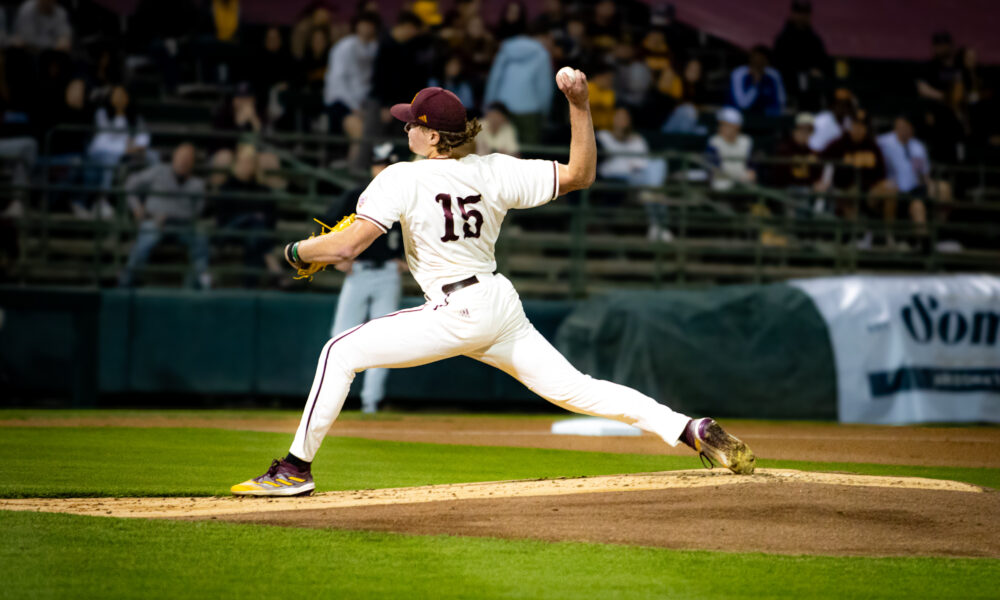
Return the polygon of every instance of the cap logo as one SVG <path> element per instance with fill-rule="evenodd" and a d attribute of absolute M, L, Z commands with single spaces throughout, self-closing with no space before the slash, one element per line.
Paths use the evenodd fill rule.
<path fill-rule="evenodd" d="M 419 120 L 423 122 L 426 123 L 428 122 L 427 117 L 426 115 L 422 115 L 418 117 L 418 121 Z"/>

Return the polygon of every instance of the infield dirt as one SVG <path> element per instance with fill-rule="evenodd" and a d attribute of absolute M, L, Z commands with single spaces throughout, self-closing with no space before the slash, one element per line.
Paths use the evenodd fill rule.
<path fill-rule="evenodd" d="M 1000 540 L 992 529 L 1000 514 L 1000 494 L 969 484 L 942 480 L 762 469 L 753 476 L 737 476 L 721 471 L 681 471 L 568 479 L 491 482 L 404 488 L 330 492 L 302 498 L 105 498 L 0 500 L 0 509 L 57 512 L 98 516 L 219 520 L 279 526 L 372 530 L 419 534 L 445 534 L 640 545 L 684 549 L 751 551 L 794 554 L 1000 557 Z"/>
<path fill-rule="evenodd" d="M 1000 493 L 964 483 L 927 479 L 761 469 L 752 477 L 739 477 L 718 469 L 565 479 L 476 483 L 408 488 L 329 492 L 306 498 L 105 498 L 0 500 L 0 510 L 23 510 L 143 518 L 210 519 L 294 527 L 329 528 L 626 544 L 688 549 L 831 555 L 1000 557 L 1000 541 L 995 524 L 1000 521 Z M 749 443 L 760 456 L 771 459 L 991 468 L 1000 468 L 1000 428 L 902 428 L 737 421 L 726 427 Z M 511 446 L 624 453 L 690 454 L 687 448 L 671 448 L 655 436 L 619 437 L 560 436 L 549 433 L 553 419 L 464 416 L 380 416 L 376 420 L 346 419 L 337 423 L 329 435 L 384 440 L 489 446 Z M 0 426 L 131 427 L 189 427 L 294 432 L 298 419 L 226 419 L 184 416 L 98 417 L 7 419 Z"/>

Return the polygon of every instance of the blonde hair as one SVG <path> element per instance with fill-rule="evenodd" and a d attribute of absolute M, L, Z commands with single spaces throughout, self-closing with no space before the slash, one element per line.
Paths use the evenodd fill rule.
<path fill-rule="evenodd" d="M 482 127 L 477 118 L 473 118 L 466 122 L 465 130 L 461 132 L 450 132 L 438 130 L 440 138 L 435 147 L 438 152 L 447 152 L 459 147 L 470 144 L 481 131 Z"/>

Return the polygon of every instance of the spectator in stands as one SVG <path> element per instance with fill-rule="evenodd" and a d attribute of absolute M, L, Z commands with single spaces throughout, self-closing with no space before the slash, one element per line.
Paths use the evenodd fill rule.
<path fill-rule="evenodd" d="M 607 64 L 599 64 L 589 69 L 588 78 L 589 99 L 593 123 L 596 130 L 609 130 L 613 129 L 616 101 L 614 85 L 614 68 Z"/>
<path fill-rule="evenodd" d="M 639 115 L 645 107 L 650 89 L 653 83 L 652 74 L 647 64 L 637 56 L 636 48 L 628 37 L 623 37 L 616 45 L 614 51 L 615 85 L 614 84 L 615 96 L 619 104 L 628 107 L 633 114 Z"/>
<path fill-rule="evenodd" d="M 219 228 L 226 231 L 237 231 L 247 234 L 233 239 L 243 246 L 244 266 L 249 269 L 265 268 L 273 275 L 280 275 L 281 268 L 271 251 L 275 244 L 274 233 L 277 217 L 274 201 L 270 196 L 270 189 L 257 182 L 257 151 L 252 145 L 244 144 L 237 148 L 231 172 L 219 189 L 215 209 L 216 218 Z M 244 280 L 245 287 L 256 287 L 260 280 L 256 274 L 247 273 Z"/>
<path fill-rule="evenodd" d="M 866 110 L 860 109 L 852 116 L 850 128 L 837 140 L 828 146 L 821 155 L 824 159 L 833 162 L 825 167 L 822 180 L 816 187 L 818 191 L 825 192 L 831 188 L 848 195 L 836 198 L 838 212 L 844 217 L 853 219 L 858 217 L 860 208 L 872 216 L 881 216 L 888 225 L 895 221 L 897 203 L 895 186 L 887 177 L 885 162 L 880 149 L 872 134 L 869 117 Z M 858 244 L 860 248 L 870 248 L 873 240 L 872 232 L 866 232 Z M 887 233 L 887 245 L 894 245 L 891 233 Z"/>
<path fill-rule="evenodd" d="M 456 94 L 464 106 L 471 108 L 477 106 L 474 93 L 473 83 L 466 75 L 464 62 L 460 54 L 452 54 L 446 58 L 442 68 L 440 74 L 428 80 L 427 86 L 444 88 Z"/>
<path fill-rule="evenodd" d="M 859 109 L 854 95 L 847 88 L 838 88 L 834 93 L 831 108 L 821 112 L 815 117 L 813 133 L 809 141 L 810 148 L 817 153 L 824 151 L 828 145 L 842 136 L 844 132 L 850 128 L 851 116 Z"/>
<path fill-rule="evenodd" d="M 941 162 L 952 163 L 958 162 L 963 153 L 962 145 L 966 136 L 963 120 L 967 102 L 962 60 L 955 48 L 950 33 L 941 30 L 932 36 L 933 57 L 925 66 L 921 75 L 916 81 L 918 96 L 924 101 L 926 108 L 923 121 L 920 126 L 924 133 L 935 159 Z"/>
<path fill-rule="evenodd" d="M 251 79 L 256 89 L 266 91 L 281 83 L 288 83 L 292 78 L 292 57 L 287 47 L 282 29 L 276 26 L 268 26 L 264 33 L 261 46 L 257 50 L 254 60 L 254 72 Z M 328 54 L 328 45 L 323 54 Z"/>
<path fill-rule="evenodd" d="M 252 86 L 247 82 L 240 82 L 235 88 L 231 96 L 224 98 L 213 118 L 213 129 L 220 132 L 234 133 L 239 132 L 250 136 L 258 134 L 262 131 L 264 124 L 258 112 L 255 93 Z M 215 139 L 210 147 L 210 152 L 213 154 L 221 150 L 228 149 L 234 145 L 234 140 L 230 137 Z"/>
<path fill-rule="evenodd" d="M 736 186 L 750 184 L 756 181 L 756 172 L 748 166 L 753 146 L 751 138 L 741 132 L 743 120 L 739 111 L 731 107 L 725 107 L 717 113 L 718 128 L 717 133 L 709 139 L 707 150 L 709 160 L 716 166 L 712 178 L 712 189 L 719 191 L 728 191 Z"/>
<path fill-rule="evenodd" d="M 594 63 L 591 57 L 592 49 L 585 19 L 578 13 L 572 13 L 566 21 L 564 34 L 557 38 L 556 47 L 561 51 L 560 64 L 579 65 Z"/>
<path fill-rule="evenodd" d="M 623 26 L 622 18 L 618 10 L 616 4 L 613 0 L 598 0 L 593 6 L 591 17 L 587 24 L 587 29 L 593 46 L 603 53 L 610 52 L 622 34 Z"/>
<path fill-rule="evenodd" d="M 106 193 L 112 186 L 116 167 L 125 159 L 133 159 L 138 162 L 156 162 L 157 158 L 154 152 L 150 150 L 150 137 L 141 118 L 137 113 L 131 101 L 129 93 L 123 85 L 115 85 L 106 104 L 95 112 L 95 123 L 97 131 L 87 150 L 87 166 L 83 172 L 86 185 L 97 188 Z M 102 195 L 92 210 L 80 201 L 74 202 L 73 207 L 74 213 L 81 218 L 110 218 L 114 213 L 106 197 Z"/>
<path fill-rule="evenodd" d="M 131 41 L 130 45 L 133 52 L 148 54 L 163 78 L 163 84 L 167 92 L 173 92 L 180 81 L 180 63 L 182 55 L 186 55 L 183 45 L 193 34 L 198 23 L 198 9 L 193 0 L 173 0 L 167 3 L 160 0 L 140 0 L 132 16 L 129 20 L 127 32 Z"/>
<path fill-rule="evenodd" d="M 812 114 L 803 112 L 796 116 L 795 125 L 789 136 L 780 142 L 775 152 L 775 157 L 785 161 L 774 165 L 767 171 L 768 177 L 767 185 L 784 189 L 804 206 L 812 198 L 815 186 L 819 181 L 822 169 L 818 155 L 808 144 L 814 130 L 814 118 Z M 822 204 L 818 204 L 812 210 L 819 213 L 822 209 Z M 799 215 L 807 214 L 809 210 L 798 210 Z"/>
<path fill-rule="evenodd" d="M 330 54 L 330 50 L 332 46 L 328 27 L 316 27 L 310 32 L 309 43 L 304 56 L 298 61 L 299 75 L 298 79 L 305 85 L 306 89 L 314 91 L 320 91 L 324 89 Z"/>
<path fill-rule="evenodd" d="M 881 150 L 889 177 L 899 192 L 905 195 L 902 200 L 908 202 L 907 212 L 913 223 L 924 224 L 927 220 L 927 212 L 923 199 L 929 199 L 937 203 L 948 204 L 952 201 L 952 191 L 948 181 L 931 179 L 930 158 L 924 143 L 914 137 L 913 125 L 909 118 L 901 115 L 895 118 L 893 130 L 879 136 L 877 142 Z M 946 209 L 942 208 L 938 213 L 943 219 Z"/>
<path fill-rule="evenodd" d="M 562 0 L 543 0 L 541 11 L 535 19 L 533 26 L 538 30 L 548 31 L 554 37 L 558 37 L 564 33 L 565 23 L 567 15 Z"/>
<path fill-rule="evenodd" d="M 393 104 L 410 102 L 415 94 L 425 87 L 430 76 L 429 70 L 422 60 L 419 50 L 421 42 L 418 38 L 422 33 L 423 23 L 413 12 L 404 11 L 399 14 L 396 23 L 387 34 L 379 42 L 373 70 L 371 95 L 383 110 L 382 121 L 386 123 L 393 122 L 388 110 Z"/>
<path fill-rule="evenodd" d="M 457 0 L 447 14 L 444 19 L 446 26 L 452 28 L 452 35 L 457 36 L 456 42 L 462 39 L 470 22 L 475 19 L 480 19 L 481 4 L 479 0 Z"/>
<path fill-rule="evenodd" d="M 683 94 L 683 82 L 681 77 L 676 73 L 671 52 L 667 44 L 664 32 L 658 29 L 648 31 L 642 40 L 642 47 L 645 54 L 645 62 L 652 76 L 652 83 L 647 101 L 647 108 L 646 112 L 649 116 L 641 119 L 641 123 L 647 127 L 656 127 L 662 123 L 665 115 L 670 115 L 677 106 L 679 100 Z"/>
<path fill-rule="evenodd" d="M 483 129 L 476 137 L 476 154 L 483 155 L 494 153 L 508 154 L 515 157 L 520 156 L 517 131 L 510 121 L 509 111 L 502 103 L 496 102 L 487 107 L 483 120 Z"/>
<path fill-rule="evenodd" d="M 300 60 L 304 58 L 311 43 L 312 33 L 317 28 L 327 29 L 330 33 L 330 38 L 333 44 L 350 33 L 349 28 L 335 19 L 335 14 L 331 11 L 335 8 L 322 0 L 313 0 L 301 13 L 292 30 L 289 43 L 290 52 L 294 60 Z"/>
<path fill-rule="evenodd" d="M 210 0 L 204 7 L 205 28 L 218 42 L 233 43 L 238 42 L 241 31 L 241 21 L 242 17 L 241 0 Z"/>
<path fill-rule="evenodd" d="M 491 68 L 483 101 L 486 106 L 499 101 L 508 108 L 522 143 L 533 144 L 541 141 L 553 95 L 554 83 L 550 54 L 546 44 L 549 39 L 548 31 L 540 31 L 532 37 L 522 33 L 509 37 L 503 42 Z"/>
<path fill-rule="evenodd" d="M 495 36 L 501 43 L 512 37 L 523 35 L 527 28 L 527 21 L 526 10 L 523 2 L 517 0 L 507 1 L 502 11 L 500 21 L 496 27 Z"/>
<path fill-rule="evenodd" d="M 86 130 L 94 126 L 94 108 L 87 102 L 87 87 L 83 78 L 77 78 L 70 81 L 65 87 L 61 103 L 53 110 L 45 125 L 46 131 L 55 126 L 65 126 L 82 128 L 78 130 L 64 130 L 53 133 L 50 139 L 48 163 L 64 165 L 71 162 L 80 163 L 94 132 Z"/>
<path fill-rule="evenodd" d="M 63 52 L 70 52 L 73 31 L 68 16 L 67 11 L 54 0 L 26 0 L 18 9 L 13 26 L 13 31 L 8 43 L 11 46 L 26 49 L 33 52 L 38 51 L 51 50 Z"/>
<path fill-rule="evenodd" d="M 748 63 L 733 70 L 730 78 L 729 105 L 738 109 L 743 113 L 759 115 L 779 115 L 783 112 L 786 102 L 784 87 L 780 73 L 769 65 L 767 46 L 759 45 L 751 48 Z"/>
<path fill-rule="evenodd" d="M 481 94 L 492 63 L 498 49 L 497 41 L 485 26 L 482 18 L 477 15 L 468 20 L 462 42 L 462 52 L 467 56 L 469 71 L 476 84 L 477 95 Z"/>
<path fill-rule="evenodd" d="M 441 13 L 439 0 L 414 0 L 410 5 L 409 9 L 421 20 L 422 26 L 433 28 L 440 28 L 444 22 L 444 18 Z M 379 2 L 376 0 L 366 0 L 370 10 L 375 11 L 379 11 Z"/>
<path fill-rule="evenodd" d="M 1 120 L 0 123 L 0 161 L 10 164 L 12 168 L 11 183 L 16 186 L 21 186 L 29 184 L 32 173 L 35 167 L 39 152 L 37 142 L 33 137 L 19 134 L 15 131 L 10 131 Z M 24 207 L 22 200 L 27 194 L 23 191 L 17 191 L 10 194 L 10 202 L 6 204 L 1 216 L 13 218 L 22 216 Z M 8 198 L 3 198 L 5 203 Z"/>
<path fill-rule="evenodd" d="M 812 27 L 811 18 L 812 7 L 810 0 L 793 0 L 789 19 L 775 39 L 773 56 L 775 65 L 781 74 L 789 96 L 794 99 L 801 110 L 817 110 L 819 106 L 829 64 L 829 59 L 823 41 Z"/>
<path fill-rule="evenodd" d="M 235 154 L 231 148 L 222 148 L 217 151 L 211 156 L 209 165 L 210 173 L 208 180 L 208 187 L 210 191 L 217 192 L 228 178 L 235 158 Z"/>
<path fill-rule="evenodd" d="M 257 159 L 257 182 L 275 192 L 284 192 L 288 187 L 289 182 L 285 176 L 280 172 L 281 168 L 280 156 L 272 152 L 259 152 Z"/>
<path fill-rule="evenodd" d="M 145 266 L 153 249 L 166 239 L 175 238 L 186 246 L 193 267 L 187 283 L 206 289 L 212 284 L 208 273 L 209 247 L 206 236 L 196 230 L 196 222 L 204 207 L 204 181 L 192 175 L 196 151 L 191 143 L 182 143 L 174 150 L 171 163 L 154 165 L 130 176 L 124 184 L 129 207 L 138 226 L 138 233 L 124 269 L 119 276 L 119 287 L 130 287 L 134 284 L 136 272 Z"/>
<path fill-rule="evenodd" d="M 255 65 L 251 79 L 252 86 L 256 92 L 255 105 L 266 108 L 264 121 L 272 124 L 277 128 L 288 129 L 291 125 L 287 114 L 285 94 L 295 79 L 295 64 L 288 49 L 281 29 L 273 26 L 265 30 L 262 45 L 256 52 Z M 319 70 L 317 90 L 321 89 L 326 66 L 325 61 L 328 55 L 328 46 L 325 46 L 320 54 L 323 63 Z"/>
<path fill-rule="evenodd" d="M 46 130 L 57 125 L 81 128 L 77 130 L 61 130 L 52 133 L 48 148 L 48 156 L 44 157 L 44 163 L 49 167 L 46 172 L 50 180 L 67 185 L 81 185 L 84 181 L 83 163 L 85 154 L 92 137 L 95 110 L 87 101 L 87 85 L 81 77 L 67 83 L 62 102 L 53 112 L 45 125 Z M 74 199 L 69 201 L 71 206 L 78 204 L 83 212 L 77 213 L 83 216 L 87 204 L 85 195 L 76 191 L 69 193 Z M 58 200 L 57 204 L 62 207 L 64 202 Z"/>
<path fill-rule="evenodd" d="M 596 137 L 604 158 L 597 169 L 601 179 L 621 181 L 631 186 L 652 187 L 662 187 L 666 181 L 667 167 L 665 159 L 649 157 L 649 145 L 644 138 L 633 130 L 631 115 L 627 108 L 619 107 L 614 112 L 611 128 L 597 130 Z M 671 242 L 674 236 L 667 227 L 667 212 L 661 198 L 643 194 L 642 199 L 647 209 L 649 220 L 648 238 L 652 241 Z"/>
<path fill-rule="evenodd" d="M 649 24 L 656 30 L 660 31 L 664 37 L 668 49 L 676 61 L 688 61 L 691 57 L 691 51 L 699 47 L 698 33 L 693 29 L 677 21 L 675 5 L 671 4 L 654 4 L 651 8 L 649 18 Z"/>
<path fill-rule="evenodd" d="M 241 0 L 210 0 L 202 4 L 201 33 L 196 46 L 196 55 L 201 62 L 204 77 L 209 81 L 224 83 L 240 79 L 249 74 L 243 72 L 245 66 L 240 47 L 242 31 L 242 19 Z"/>
<path fill-rule="evenodd" d="M 666 37 L 663 31 L 659 29 L 650 29 L 642 39 L 641 46 L 646 64 L 652 74 L 654 82 L 659 81 L 662 72 L 667 69 L 672 69 L 672 57 L 670 47 L 668 46 Z"/>
<path fill-rule="evenodd" d="M 324 102 L 329 120 L 329 132 L 334 133 L 344 132 L 345 118 L 361 110 L 362 101 L 370 94 L 372 83 L 372 73 L 378 46 L 377 38 L 381 20 L 376 14 L 363 13 L 355 18 L 354 33 L 341 39 L 330 51 L 324 89 Z M 359 125 L 357 134 L 361 135 Z"/>
<path fill-rule="evenodd" d="M 705 92 L 702 67 L 701 63 L 697 58 L 692 58 L 687 61 L 680 79 L 681 89 L 681 94 L 676 100 L 676 105 L 660 129 L 665 133 L 703 135 L 706 131 L 704 127 L 698 123 L 699 117 L 698 106 L 705 103 Z"/>

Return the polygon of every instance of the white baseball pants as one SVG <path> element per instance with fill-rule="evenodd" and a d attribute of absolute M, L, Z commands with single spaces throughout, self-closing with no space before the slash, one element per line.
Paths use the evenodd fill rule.
<path fill-rule="evenodd" d="M 364 323 L 330 340 L 321 352 L 312 388 L 290 452 L 301 460 L 312 461 L 326 434 L 340 412 L 356 373 L 372 368 L 399 368 L 416 366 L 459 355 L 465 355 L 500 369 L 514 377 L 545 399 L 570 411 L 617 420 L 657 434 L 670 445 L 677 444 L 689 418 L 632 389 L 608 381 L 596 380 L 579 372 L 534 328 L 525 316 L 519 297 L 510 282 L 503 275 L 477 274 L 480 282 L 448 294 L 430 298 L 423 306 L 402 310 Z"/>
<path fill-rule="evenodd" d="M 400 293 L 400 275 L 395 261 L 388 261 L 382 266 L 369 266 L 363 261 L 356 261 L 353 270 L 346 278 L 341 290 L 331 331 L 332 338 L 372 318 L 382 316 L 394 311 L 399 307 Z M 361 396 L 362 411 L 371 413 L 376 411 L 378 405 L 383 398 L 388 370 L 379 368 L 373 368 L 365 371 Z"/>

